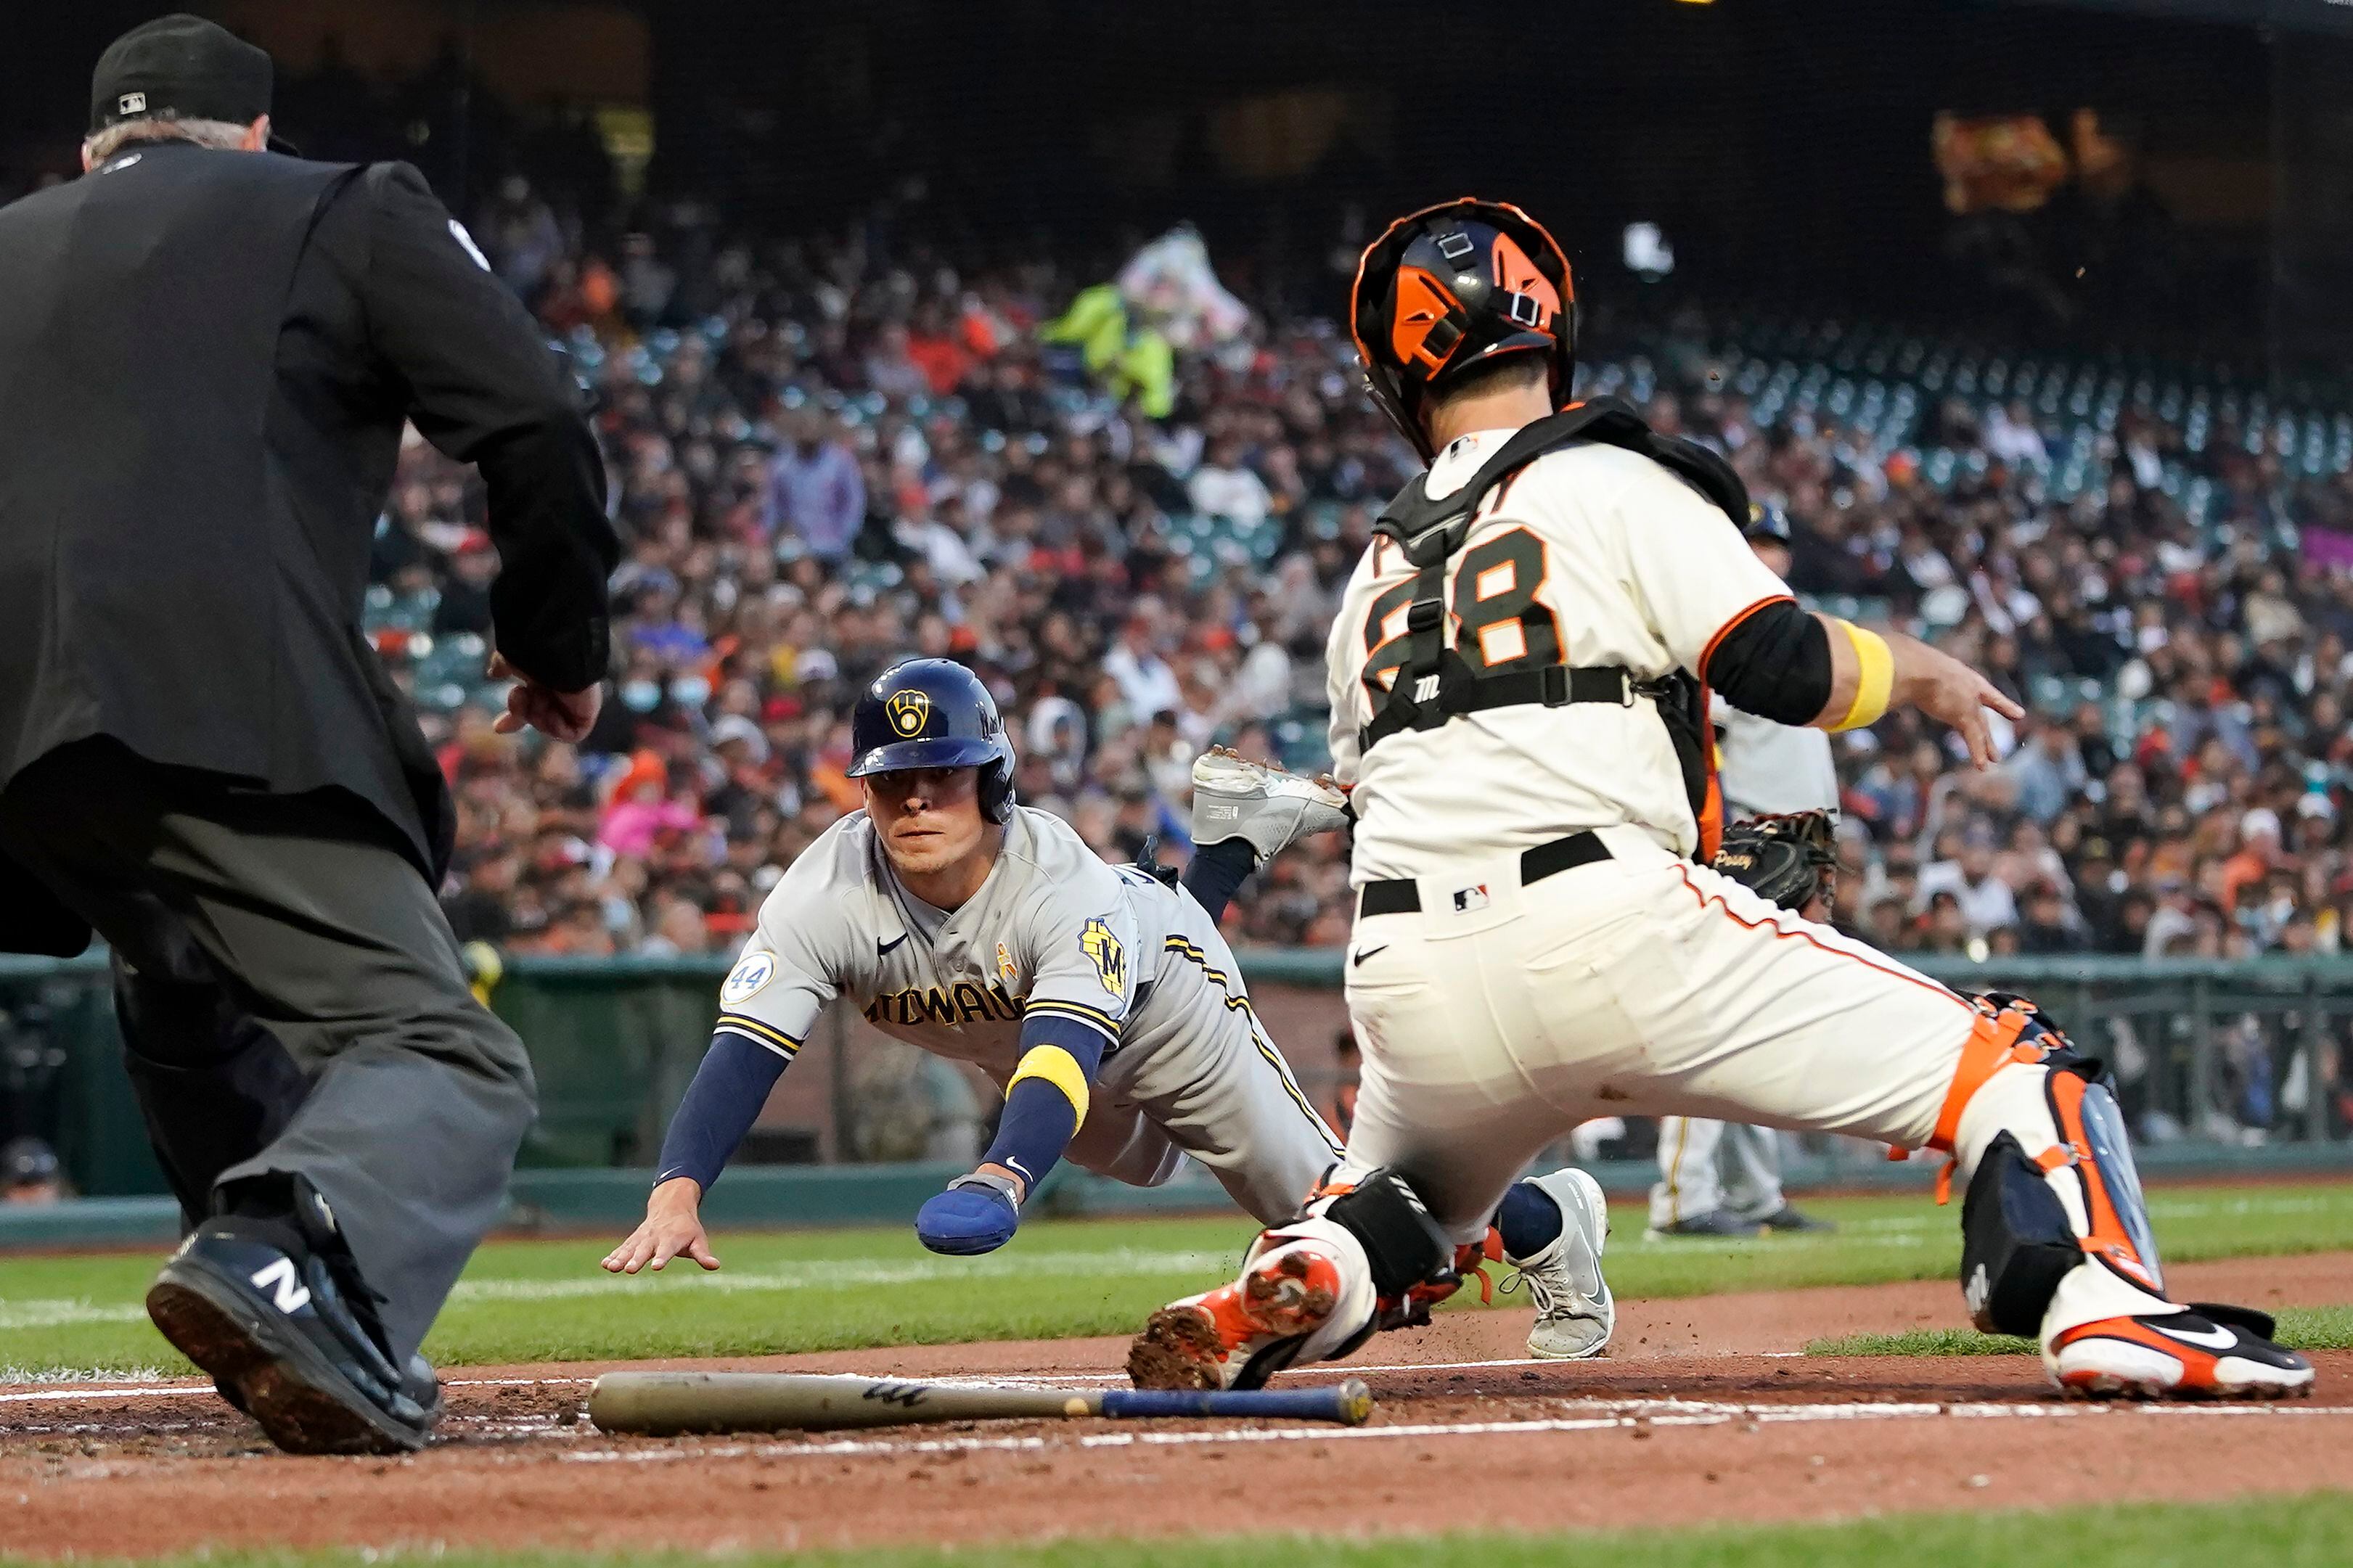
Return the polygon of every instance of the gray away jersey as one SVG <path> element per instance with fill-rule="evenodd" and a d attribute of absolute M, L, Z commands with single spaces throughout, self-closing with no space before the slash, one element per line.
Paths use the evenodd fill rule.
<path fill-rule="evenodd" d="M 870 819 L 860 811 L 841 819 L 795 861 L 764 901 L 756 929 L 722 989 L 719 1024 L 790 1057 L 828 1002 L 843 996 L 881 1031 L 944 1057 L 971 1061 L 1002 1084 L 1018 1066 L 1021 1024 L 1028 1014 L 1065 1017 L 1103 1033 L 1108 1052 L 1181 1036 L 1205 988 L 1227 991 L 1230 1006 L 1248 1006 L 1222 940 L 1198 902 L 1145 871 L 1106 864 L 1061 820 L 1041 810 L 1016 807 L 997 864 L 976 895 L 958 910 L 942 911 L 912 897 L 890 868 Z M 1191 984 L 1162 987 L 1157 982 L 1175 964 L 1200 972 Z"/>
<path fill-rule="evenodd" d="M 1727 822 L 1765 815 L 1782 815 L 1818 810 L 1838 815 L 1840 794 L 1831 735 L 1824 731 L 1780 724 L 1737 709 L 1717 696 L 1713 714 L 1718 737 L 1719 773 Z"/>

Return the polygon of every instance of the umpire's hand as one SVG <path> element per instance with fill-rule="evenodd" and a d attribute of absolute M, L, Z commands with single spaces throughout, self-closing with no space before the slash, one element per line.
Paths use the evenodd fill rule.
<path fill-rule="evenodd" d="M 629 1237 L 600 1261 L 606 1271 L 635 1275 L 648 1266 L 659 1272 L 673 1257 L 688 1256 L 706 1270 L 716 1270 L 720 1266 L 699 1216 L 700 1184 L 691 1177 L 681 1176 L 657 1185 L 649 1198 L 647 1217 Z"/>
<path fill-rule="evenodd" d="M 593 686 L 577 692 L 558 692 L 514 668 L 502 655 L 492 654 L 488 673 L 492 679 L 512 679 L 517 683 L 509 690 L 507 711 L 498 717 L 492 727 L 497 733 L 513 733 L 530 725 L 554 739 L 575 743 L 590 733 L 601 708 L 601 686 Z"/>

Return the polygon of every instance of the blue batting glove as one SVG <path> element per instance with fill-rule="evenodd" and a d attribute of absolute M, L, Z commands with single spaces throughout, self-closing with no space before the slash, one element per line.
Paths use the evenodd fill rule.
<path fill-rule="evenodd" d="M 1008 1190 L 1010 1184 L 983 1176 L 968 1176 L 927 1201 L 918 1212 L 915 1227 L 919 1241 L 933 1252 L 955 1256 L 976 1256 L 991 1252 L 1011 1239 L 1018 1225 L 1018 1210 Z"/>

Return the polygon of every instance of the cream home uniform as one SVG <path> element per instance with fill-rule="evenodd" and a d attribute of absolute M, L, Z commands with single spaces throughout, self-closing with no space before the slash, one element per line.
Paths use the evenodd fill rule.
<path fill-rule="evenodd" d="M 1660 1119 L 1657 1157 L 1662 1177 L 1651 1193 L 1651 1226 L 1659 1229 L 1719 1209 L 1745 1219 L 1760 1220 L 1784 1208 L 1778 1132 L 1775 1129 L 1703 1117 L 1670 1116 Z M 1720 780 L 1726 822 L 1756 816 L 1837 810 L 1838 783 L 1830 736 L 1822 731 L 1780 724 L 1721 702 L 1714 710 Z"/>
<path fill-rule="evenodd" d="M 844 997 L 881 1031 L 943 1057 L 974 1063 L 1003 1089 L 1017 1069 L 1024 1016 L 1055 1016 L 1099 1031 L 1107 1042 L 1086 1116 L 1065 1152 L 1081 1166 L 1141 1186 L 1166 1182 L 1187 1153 L 1209 1168 L 1242 1208 L 1268 1224 L 1289 1216 L 1337 1157 L 1338 1146 L 1257 1021 L 1233 957 L 1200 904 L 1142 869 L 1103 862 L 1069 826 L 1047 812 L 1014 807 L 998 860 L 975 898 L 950 912 L 914 898 L 892 870 L 865 814 L 845 816 L 796 859 L 763 904 L 757 926 L 723 988 L 718 1026 L 790 1058 L 828 1001 Z"/>
<path fill-rule="evenodd" d="M 1477 1238 L 1502 1192 L 1540 1147 L 1575 1121 L 1605 1114 L 1693 1115 L 1855 1135 L 1906 1148 L 1950 1143 L 1966 1176 L 2002 1130 L 2035 1151 L 2063 1144 L 2043 1095 L 2044 1068 L 1992 1071 L 1971 1094 L 1956 1091 L 1957 1071 L 1980 1016 L 1958 994 L 1859 942 L 1782 910 L 1688 858 L 1699 836 L 1667 732 L 1650 700 L 1494 707 L 1358 747 L 1402 634 L 1414 572 L 1394 542 L 1377 538 L 1352 576 L 1328 645 L 1333 756 L 1358 817 L 1353 881 L 1411 879 L 1417 909 L 1358 916 L 1346 970 L 1347 999 L 1366 1059 L 1345 1178 L 1377 1166 L 1397 1166 L 1457 1243 Z M 1474 641 L 1489 667 L 1539 645 L 1569 667 L 1621 665 L 1644 680 L 1681 668 L 1702 677 L 1715 641 L 1763 602 L 1787 595 L 1724 513 L 1647 457 L 1595 442 L 1541 456 L 1488 495 L 1448 566 L 1446 636 L 1458 649 Z M 2163 1303 L 2110 1269 L 2074 1268 L 2060 1283 L 2042 1322 L 2045 1332 Z M 1485 431 L 1441 450 L 1427 480 L 1433 498 L 1458 490 L 1510 434 Z M 1523 853 L 1588 829 L 1608 853 L 1523 883 Z M 2052 1181 L 2080 1235 L 2091 1226 L 2079 1194 Z M 1306 1348 L 1311 1356 L 1355 1325 L 1338 1320 Z"/>

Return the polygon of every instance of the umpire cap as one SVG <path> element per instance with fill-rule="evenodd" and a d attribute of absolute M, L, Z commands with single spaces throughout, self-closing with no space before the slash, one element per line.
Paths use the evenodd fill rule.
<path fill-rule="evenodd" d="M 269 54 L 212 22 L 184 13 L 157 17 L 121 36 L 104 51 L 93 73 L 89 131 L 91 135 L 132 119 L 199 119 L 247 125 L 270 112 L 275 68 Z M 291 154 L 296 149 L 273 134 L 270 150 Z"/>
<path fill-rule="evenodd" d="M 1011 772 L 1015 754 L 993 697 L 977 677 L 963 666 L 944 658 L 912 658 L 896 663 L 880 674 L 860 697 L 851 719 L 852 762 L 847 776 L 859 777 L 901 770 L 969 766 L 979 768 L 979 805 L 988 820 L 1005 822 L 1013 804 Z"/>

